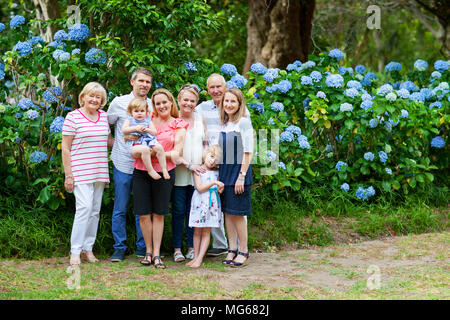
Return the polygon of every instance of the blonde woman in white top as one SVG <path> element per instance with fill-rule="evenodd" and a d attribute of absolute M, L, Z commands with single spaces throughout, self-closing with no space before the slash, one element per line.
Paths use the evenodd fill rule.
<path fill-rule="evenodd" d="M 172 203 L 172 231 L 174 251 L 174 261 L 179 262 L 183 261 L 187 258 L 194 259 L 193 238 L 193 234 L 194 230 L 188 226 L 191 200 L 194 190 L 193 174 L 198 173 L 203 173 L 206 171 L 202 164 L 202 156 L 204 147 L 207 143 L 206 128 L 206 122 L 203 116 L 195 111 L 199 99 L 198 88 L 194 85 L 185 85 L 180 90 L 177 100 L 180 110 L 179 117 L 189 123 L 184 144 L 181 164 L 176 167 L 175 176 L 175 185 L 173 190 Z M 185 258 L 181 250 L 183 234 L 183 226 L 186 230 L 188 251 Z"/>

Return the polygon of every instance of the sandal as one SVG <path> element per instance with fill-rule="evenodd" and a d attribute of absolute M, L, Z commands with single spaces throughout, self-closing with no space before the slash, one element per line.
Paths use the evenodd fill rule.
<path fill-rule="evenodd" d="M 81 259 L 90 263 L 98 263 L 99 261 L 94 255 L 92 252 L 93 251 L 82 251 L 81 254 Z"/>
<path fill-rule="evenodd" d="M 233 260 L 230 264 L 231 267 L 242 267 L 248 264 L 249 252 L 246 253 L 238 251 L 240 252 L 238 254 L 243 256 L 247 258 L 246 259 L 244 262 L 240 263 L 241 262 L 236 262 Z"/>
<path fill-rule="evenodd" d="M 164 269 L 167 267 L 162 263 L 161 258 L 161 256 L 155 256 L 153 259 L 155 267 L 155 268 L 159 268 Z M 157 259 L 160 262 L 156 263 Z"/>
<path fill-rule="evenodd" d="M 180 262 L 185 260 L 185 256 L 181 253 L 183 252 L 177 250 L 177 251 L 174 252 L 174 261 L 176 262 Z"/>
<path fill-rule="evenodd" d="M 145 266 L 150 266 L 152 263 L 152 253 L 150 253 L 146 252 L 143 260 L 140 260 L 140 264 L 141 264 Z M 146 259 L 149 257 L 151 259 Z"/>
<path fill-rule="evenodd" d="M 230 265 L 233 261 L 233 259 L 237 256 L 238 252 L 237 248 L 236 250 L 228 250 L 228 253 L 233 253 L 234 255 L 235 256 L 231 259 L 227 260 L 223 260 L 222 263 L 226 265 Z"/>
<path fill-rule="evenodd" d="M 190 249 L 186 255 L 186 259 L 193 260 L 195 258 L 195 254 L 194 249 L 191 249 L 191 251 Z"/>

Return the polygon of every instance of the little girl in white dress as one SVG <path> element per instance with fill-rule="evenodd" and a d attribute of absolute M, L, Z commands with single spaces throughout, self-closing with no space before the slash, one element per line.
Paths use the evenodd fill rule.
<path fill-rule="evenodd" d="M 223 218 L 220 201 L 220 197 L 219 193 L 223 192 L 224 184 L 218 180 L 218 170 L 216 166 L 220 161 L 222 153 L 221 149 L 218 145 L 214 145 L 207 148 L 203 154 L 203 162 L 207 172 L 197 175 L 193 175 L 194 179 L 195 190 L 192 197 L 191 204 L 191 208 L 189 220 L 189 227 L 194 227 L 194 259 L 185 265 L 194 268 L 198 268 L 202 263 L 205 254 L 208 248 L 210 239 L 210 231 L 212 227 L 219 227 Z"/>

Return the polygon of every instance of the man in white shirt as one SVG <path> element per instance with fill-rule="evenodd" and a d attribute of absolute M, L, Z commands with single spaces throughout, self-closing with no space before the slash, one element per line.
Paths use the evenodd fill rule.
<path fill-rule="evenodd" d="M 212 100 L 205 101 L 198 105 L 196 109 L 205 117 L 207 127 L 208 145 L 218 144 L 221 124 L 220 126 L 219 108 L 218 107 L 227 88 L 227 85 L 224 77 L 219 74 L 211 74 L 207 80 L 207 87 L 208 93 L 212 99 Z M 207 256 L 219 256 L 228 252 L 228 246 L 223 223 L 223 220 L 221 226 L 218 228 L 211 228 L 211 233 L 213 240 L 211 249 L 207 251 Z M 250 118 L 250 114 L 247 108 L 246 111 L 246 117 Z"/>
<path fill-rule="evenodd" d="M 151 72 L 145 68 L 138 68 L 132 74 L 130 81 L 132 88 L 132 93 L 114 98 L 109 107 L 107 112 L 109 125 L 115 125 L 114 134 L 115 139 L 111 155 L 111 159 L 113 163 L 113 175 L 115 192 L 114 205 L 112 216 L 112 229 L 114 240 L 114 251 L 110 261 L 115 262 L 124 260 L 126 249 L 126 218 L 130 196 L 132 188 L 133 159 L 130 152 L 125 143 L 122 128 L 123 123 L 128 116 L 126 112 L 129 103 L 133 98 L 138 97 L 146 99 L 149 106 L 149 110 L 153 111 L 151 100 L 147 95 L 151 88 L 153 76 Z M 136 226 L 137 238 L 136 245 L 137 249 L 136 254 L 139 257 L 144 257 L 146 251 L 145 244 L 139 224 L 139 216 L 136 216 Z"/>

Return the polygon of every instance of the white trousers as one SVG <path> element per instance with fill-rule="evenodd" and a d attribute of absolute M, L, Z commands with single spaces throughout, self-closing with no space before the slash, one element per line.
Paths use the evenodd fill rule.
<path fill-rule="evenodd" d="M 100 211 L 105 183 L 103 182 L 94 182 L 94 183 L 75 185 L 74 192 L 76 203 L 76 210 L 72 229 L 71 240 L 71 254 L 80 254 L 82 250 L 92 251 L 96 238 L 100 215 Z"/>

